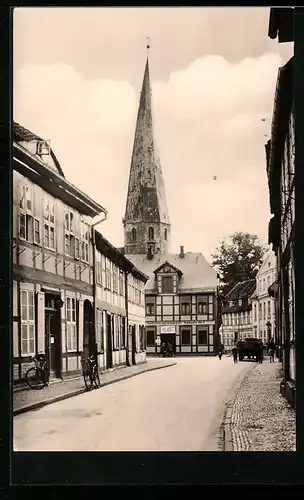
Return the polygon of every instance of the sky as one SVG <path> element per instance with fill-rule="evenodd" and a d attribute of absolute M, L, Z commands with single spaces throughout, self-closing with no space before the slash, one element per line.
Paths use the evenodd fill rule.
<path fill-rule="evenodd" d="M 129 8 L 14 8 L 14 120 L 38 135 L 49 140 L 67 178 L 108 210 L 108 220 L 97 228 L 115 246 L 123 246 L 123 220 L 137 111 L 147 52 L 146 37 L 150 37 L 149 59 L 155 136 L 162 166 L 171 226 L 171 251 L 176 253 L 183 244 L 185 251 L 200 252 L 209 260 L 221 241 L 237 230 L 257 234 L 263 243 L 267 243 L 269 207 L 264 144 L 269 137 L 273 104 L 278 69 L 292 56 L 293 46 L 268 39 L 269 8 Z"/>

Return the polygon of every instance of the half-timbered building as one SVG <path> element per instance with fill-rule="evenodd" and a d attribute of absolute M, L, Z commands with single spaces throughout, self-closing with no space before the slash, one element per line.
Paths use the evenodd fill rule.
<path fill-rule="evenodd" d="M 146 320 L 147 354 L 154 355 L 160 353 L 161 342 L 170 342 L 174 352 L 179 355 L 209 355 L 215 353 L 218 341 L 218 332 L 219 324 L 217 294 L 217 273 L 207 262 L 201 253 L 185 252 L 182 246 L 179 254 L 157 254 L 152 256 L 148 255 L 128 255 L 130 260 L 149 277 L 145 288 L 146 306 Z"/>

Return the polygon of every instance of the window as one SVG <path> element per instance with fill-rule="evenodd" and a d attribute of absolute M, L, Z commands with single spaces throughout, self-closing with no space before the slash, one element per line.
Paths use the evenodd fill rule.
<path fill-rule="evenodd" d="M 166 242 L 167 240 L 167 228 L 165 228 L 164 231 L 164 238 Z"/>
<path fill-rule="evenodd" d="M 74 216 L 72 212 L 69 211 L 65 213 L 65 254 L 73 258 L 75 258 L 79 259 L 79 241 L 77 238 L 77 251 L 76 248 L 76 239 L 74 233 Z"/>
<path fill-rule="evenodd" d="M 266 304 L 264 301 L 263 306 L 263 319 L 266 319 Z"/>
<path fill-rule="evenodd" d="M 254 308 L 254 319 L 256 322 L 257 318 L 257 308 L 255 303 Z"/>
<path fill-rule="evenodd" d="M 182 328 L 181 331 L 181 344 L 185 346 L 190 344 L 191 330 L 188 328 Z"/>
<path fill-rule="evenodd" d="M 149 235 L 149 240 L 154 240 L 154 231 L 153 227 L 150 227 L 148 231 Z"/>
<path fill-rule="evenodd" d="M 21 355 L 25 355 L 29 356 L 35 354 L 35 320 L 34 297 L 34 291 L 21 290 L 21 351 Z"/>
<path fill-rule="evenodd" d="M 191 298 L 190 296 L 188 297 L 181 297 L 180 300 L 181 305 L 180 308 L 180 314 L 183 315 L 190 315 L 191 313 Z"/>
<path fill-rule="evenodd" d="M 112 266 L 113 268 L 113 291 L 116 293 L 118 293 L 118 270 L 117 266 L 113 264 Z"/>
<path fill-rule="evenodd" d="M 97 338 L 96 338 L 98 346 L 98 350 L 99 352 L 103 352 L 104 350 L 104 338 L 103 319 L 103 315 L 102 311 L 98 309 L 97 312 Z"/>
<path fill-rule="evenodd" d="M 271 315 L 271 304 L 269 299 L 268 304 L 268 319 Z"/>
<path fill-rule="evenodd" d="M 144 326 L 140 325 L 139 328 L 139 349 L 141 352 L 145 350 L 145 330 Z"/>
<path fill-rule="evenodd" d="M 55 208 L 54 203 L 51 199 L 45 198 L 44 201 L 44 246 L 49 249 L 55 250 Z"/>
<path fill-rule="evenodd" d="M 96 281 L 99 286 L 102 282 L 102 278 L 101 261 L 101 253 L 98 251 L 96 251 Z"/>
<path fill-rule="evenodd" d="M 262 317 L 262 303 L 260 303 L 259 306 L 259 318 L 261 321 Z"/>
<path fill-rule="evenodd" d="M 125 348 L 126 346 L 126 318 L 124 317 L 122 317 L 121 338 L 121 348 Z"/>
<path fill-rule="evenodd" d="M 107 257 L 106 259 L 106 264 L 105 287 L 106 288 L 110 290 L 111 290 L 112 273 L 112 269 L 111 262 Z"/>
<path fill-rule="evenodd" d="M 162 293 L 173 293 L 173 278 L 170 276 L 163 276 L 162 279 Z"/>
<path fill-rule="evenodd" d="M 197 329 L 197 341 L 198 345 L 207 345 L 208 343 L 208 330 L 207 328 L 199 327 Z"/>
<path fill-rule="evenodd" d="M 136 230 L 134 227 L 132 230 L 132 241 L 135 242 L 136 242 L 137 237 Z"/>
<path fill-rule="evenodd" d="M 147 303 L 146 306 L 146 315 L 155 315 L 155 303 Z"/>
<path fill-rule="evenodd" d="M 28 187 L 24 186 L 19 186 L 19 205 L 18 230 L 19 238 L 22 240 L 39 245 L 41 244 L 41 233 L 40 220 L 34 217 L 33 210 L 33 194 L 32 190 Z"/>
<path fill-rule="evenodd" d="M 76 302 L 75 298 L 67 297 L 66 302 L 66 308 L 67 330 L 67 351 L 75 351 L 77 350 L 76 317 Z"/>
<path fill-rule="evenodd" d="M 155 328 L 148 327 L 146 331 L 146 338 L 147 346 L 152 347 L 156 346 L 155 345 L 156 335 Z"/>
<path fill-rule="evenodd" d="M 124 275 L 122 271 L 120 271 L 119 276 L 119 291 L 120 295 L 124 296 L 125 294 L 125 288 L 124 290 L 125 284 L 124 279 Z"/>
<path fill-rule="evenodd" d="M 81 222 L 81 254 L 80 256 L 82 261 L 89 263 L 89 252 L 90 232 L 90 227 L 86 222 L 82 221 Z"/>
<path fill-rule="evenodd" d="M 209 313 L 208 312 L 208 296 L 200 296 L 202 297 L 197 297 L 197 314 L 201 315 Z"/>

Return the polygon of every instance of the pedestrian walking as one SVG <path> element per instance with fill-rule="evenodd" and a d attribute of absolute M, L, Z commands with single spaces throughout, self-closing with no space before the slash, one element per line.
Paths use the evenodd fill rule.
<path fill-rule="evenodd" d="M 218 351 L 218 356 L 220 361 L 221 359 L 224 351 L 224 347 L 222 343 L 220 343 Z"/>
<path fill-rule="evenodd" d="M 237 346 L 235 343 L 232 348 L 232 352 L 234 364 L 235 363 L 238 361 L 238 351 Z"/>
<path fill-rule="evenodd" d="M 273 362 L 274 362 L 274 358 L 275 348 L 276 347 L 274 341 L 272 337 L 269 342 L 267 347 L 270 363 Z"/>

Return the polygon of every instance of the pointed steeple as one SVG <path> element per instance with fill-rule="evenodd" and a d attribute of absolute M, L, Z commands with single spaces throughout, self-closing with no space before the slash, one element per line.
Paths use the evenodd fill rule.
<path fill-rule="evenodd" d="M 148 55 L 147 57 L 138 111 L 130 172 L 128 191 L 124 221 L 125 243 L 125 253 L 129 254 L 160 253 L 167 253 L 170 236 L 170 225 L 165 193 L 163 177 L 160 162 L 156 152 L 156 148 L 153 131 L 151 92 Z"/>

